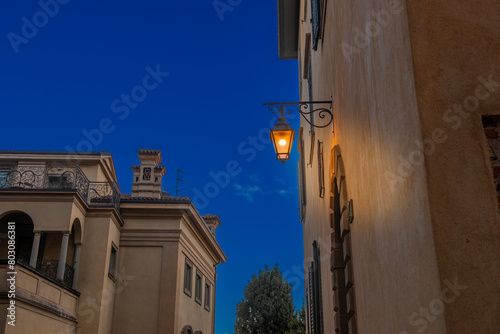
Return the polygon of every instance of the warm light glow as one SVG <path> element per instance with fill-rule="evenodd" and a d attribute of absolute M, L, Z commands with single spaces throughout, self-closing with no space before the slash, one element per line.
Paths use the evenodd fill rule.
<path fill-rule="evenodd" d="M 292 143 L 294 139 L 294 130 L 289 128 L 284 130 L 276 130 L 274 129 L 270 131 L 270 136 L 275 148 L 277 159 L 282 162 L 286 162 L 289 159 Z"/>

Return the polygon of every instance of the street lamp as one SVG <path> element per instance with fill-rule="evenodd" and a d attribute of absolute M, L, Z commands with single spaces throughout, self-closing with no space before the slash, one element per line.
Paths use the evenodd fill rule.
<path fill-rule="evenodd" d="M 290 126 L 282 112 L 274 127 L 270 132 L 270 136 L 274 146 L 277 158 L 282 163 L 286 162 L 289 158 L 293 140 L 294 140 L 294 130 Z"/>
<path fill-rule="evenodd" d="M 269 107 L 267 109 L 275 114 L 279 114 L 279 117 L 274 127 L 270 132 L 270 137 L 273 142 L 277 158 L 280 162 L 284 163 L 289 159 L 293 140 L 294 140 L 294 129 L 291 128 L 284 114 L 291 114 L 294 108 L 298 111 L 305 120 L 314 127 L 319 128 L 324 128 L 328 126 L 333 122 L 332 101 L 311 101 L 307 102 L 289 102 L 267 103 L 263 104 Z M 326 124 L 320 125 L 313 124 L 306 116 L 316 113 L 317 111 L 319 118 L 323 119 L 328 116 Z M 309 111 L 312 107 L 313 104 L 329 104 L 331 109 L 324 108 L 320 108 Z"/>

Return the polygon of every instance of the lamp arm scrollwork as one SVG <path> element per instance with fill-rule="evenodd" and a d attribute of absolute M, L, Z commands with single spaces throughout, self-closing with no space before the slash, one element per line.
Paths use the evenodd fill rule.
<path fill-rule="evenodd" d="M 284 113 L 291 114 L 294 107 L 304 119 L 308 123 L 314 127 L 319 128 L 324 128 L 329 126 L 333 122 L 332 101 L 309 101 L 307 102 L 286 102 L 268 103 L 264 103 L 273 114 L 280 114 L 282 117 Z M 315 124 L 308 119 L 307 115 L 315 114 L 316 112 L 319 118 L 328 120 L 327 124 L 319 125 Z M 313 109 L 309 106 L 315 105 L 313 104 L 329 104 L 331 108 L 319 108 Z M 309 111 L 310 107 L 312 110 Z"/>

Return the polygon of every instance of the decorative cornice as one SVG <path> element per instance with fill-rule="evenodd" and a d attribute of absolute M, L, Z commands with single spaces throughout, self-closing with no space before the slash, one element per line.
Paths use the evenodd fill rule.
<path fill-rule="evenodd" d="M 140 155 L 156 155 L 161 154 L 161 150 L 143 149 L 138 149 L 137 153 Z"/>

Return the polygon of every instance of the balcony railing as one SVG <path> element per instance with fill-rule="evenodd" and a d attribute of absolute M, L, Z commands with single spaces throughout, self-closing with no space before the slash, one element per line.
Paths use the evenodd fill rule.
<path fill-rule="evenodd" d="M 56 279 L 57 275 L 57 269 L 59 261 L 57 260 L 45 260 L 43 261 L 37 261 L 37 265 L 36 269 L 38 270 L 47 276 Z M 71 288 L 73 283 L 74 271 L 73 267 L 66 263 L 65 268 L 64 275 L 62 283 L 67 286 Z"/>
<path fill-rule="evenodd" d="M 65 165 L 25 165 L 16 167 L 6 166 L 0 166 L 0 189 L 41 189 L 64 190 L 72 190 L 78 192 L 82 198 L 86 201 L 89 206 L 114 206 L 119 213 L 120 196 L 120 192 L 116 183 L 112 182 L 99 182 L 89 181 L 79 166 L 75 165 L 71 166 Z"/>

